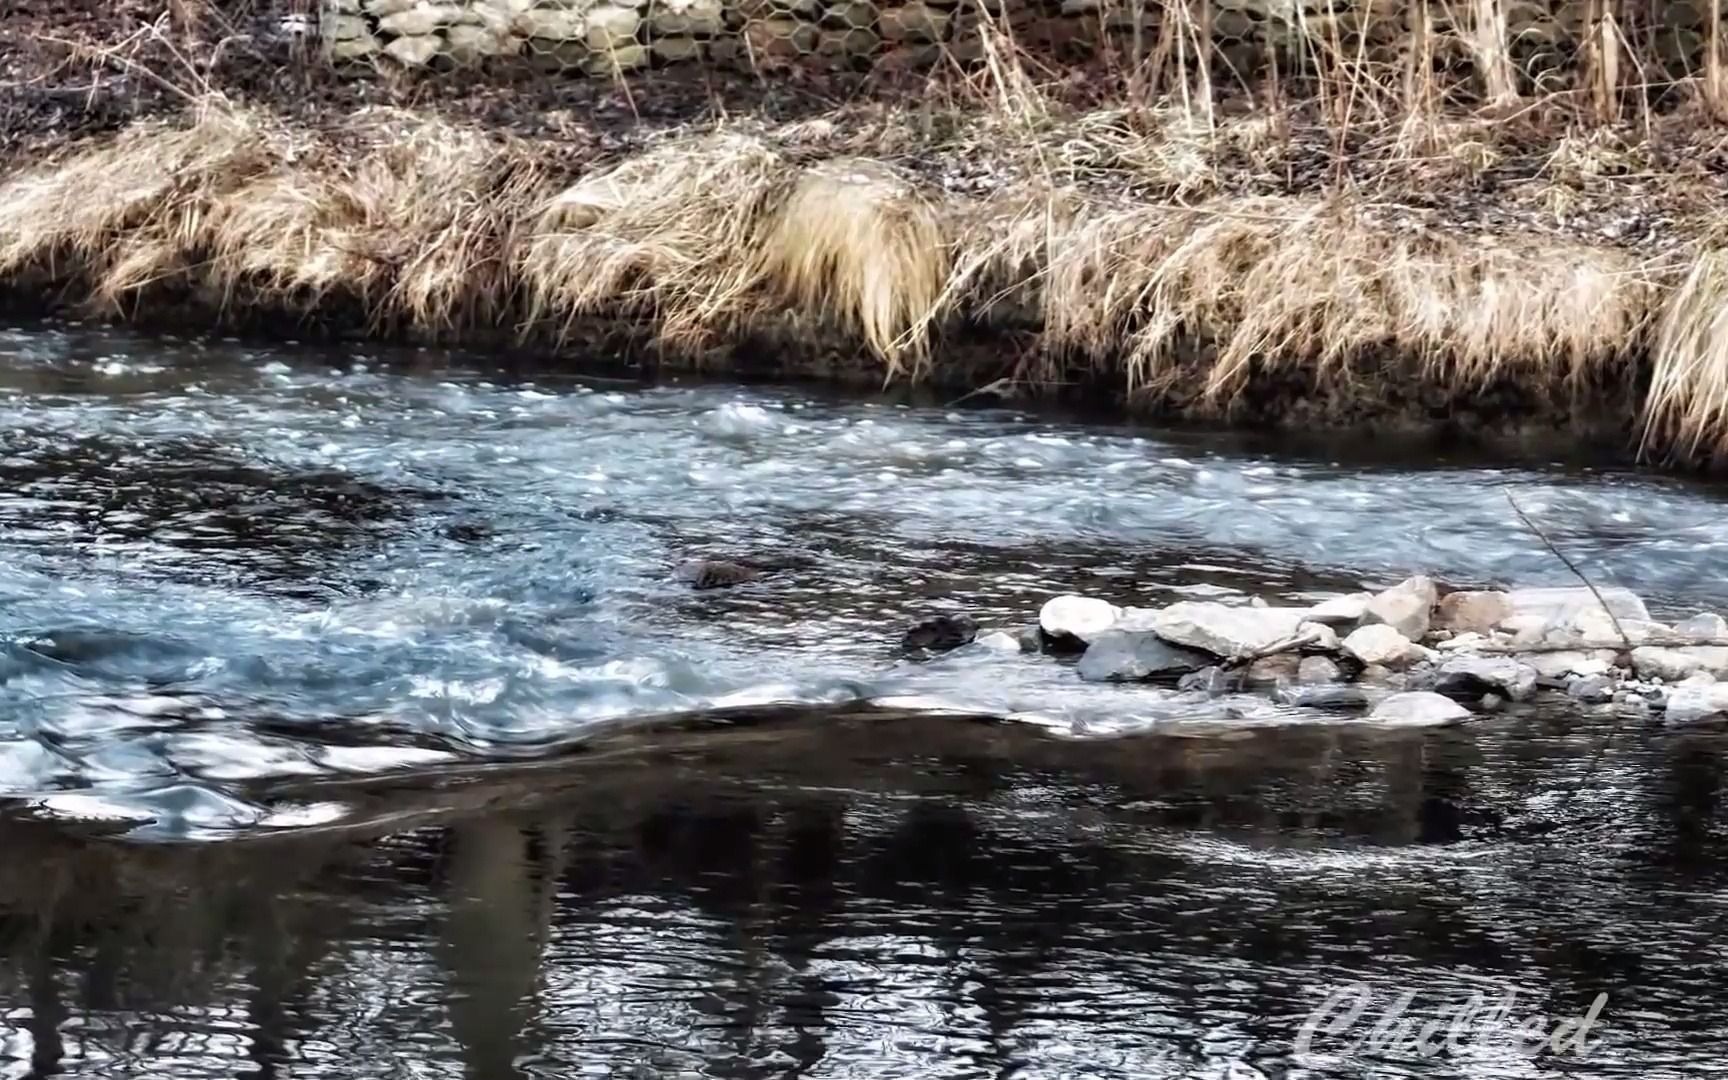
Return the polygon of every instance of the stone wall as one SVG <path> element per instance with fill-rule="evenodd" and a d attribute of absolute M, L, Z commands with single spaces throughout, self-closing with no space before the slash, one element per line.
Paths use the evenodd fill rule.
<path fill-rule="evenodd" d="M 1169 29 L 1188 40 L 1208 34 L 1214 68 L 1239 75 L 1260 70 L 1268 56 L 1281 52 L 1297 63 L 1315 54 L 1312 41 L 1355 55 L 1398 61 L 1425 7 L 1440 61 L 1469 65 L 1468 22 L 1481 7 L 1497 5 L 1515 61 L 1531 80 L 1567 67 L 1604 3 L 1615 11 L 1620 33 L 1640 56 L 1659 65 L 1653 76 L 1684 77 L 1703 65 L 1707 0 L 1302 0 L 323 0 L 320 31 L 326 57 L 339 65 L 458 70 L 500 64 L 526 64 L 543 71 L 605 77 L 650 66 L 707 62 L 755 71 L 796 63 L 862 69 L 891 57 L 899 64 L 925 64 L 950 56 L 964 63 L 981 58 L 981 23 L 991 19 L 1011 30 L 1018 46 L 1063 60 L 1095 55 L 1104 47 L 1150 52 Z"/>

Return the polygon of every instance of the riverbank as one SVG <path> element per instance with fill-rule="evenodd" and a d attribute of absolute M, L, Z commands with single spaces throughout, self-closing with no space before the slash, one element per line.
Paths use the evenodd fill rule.
<path fill-rule="evenodd" d="M 927 83 L 945 92 L 865 98 L 779 123 L 770 114 L 582 120 L 528 94 L 509 123 L 486 122 L 471 108 L 375 106 L 342 120 L 211 93 L 67 147 L 36 139 L 0 186 L 0 277 L 13 302 L 148 323 L 294 326 L 299 337 L 316 332 L 628 356 L 664 367 L 933 383 L 959 394 L 1101 396 L 1137 413 L 1311 428 L 1444 429 L 1474 436 L 1559 427 L 1682 465 L 1710 464 L 1728 444 L 1728 333 L 1718 323 L 1728 261 L 1712 241 L 1724 185 L 1714 133 L 1700 102 L 1592 128 L 1561 104 L 1368 116 L 1341 127 L 1316 105 L 1263 110 L 1064 99 L 1005 54 L 980 76 Z"/>

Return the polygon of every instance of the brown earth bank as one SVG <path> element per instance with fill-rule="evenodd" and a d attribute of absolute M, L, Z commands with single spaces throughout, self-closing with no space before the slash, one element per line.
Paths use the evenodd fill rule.
<path fill-rule="evenodd" d="M 103 6 L 19 0 L 1 22 L 0 286 L 11 306 L 135 320 L 614 355 L 663 367 L 916 382 L 960 394 L 1096 396 L 1140 413 L 1289 425 L 1450 429 L 1471 435 L 1560 427 L 1679 465 L 1711 465 L 1728 445 L 1728 261 L 1717 249 L 1728 136 L 1704 97 L 1668 85 L 1659 104 L 1627 98 L 1617 120 L 1564 93 L 1487 104 L 1455 96 L 1362 108 L 1349 118 L 1298 82 L 1200 99 L 1167 86 L 1159 93 L 1081 64 L 1056 71 L 1001 44 L 982 68 L 755 79 L 699 70 L 649 72 L 629 83 L 500 73 L 486 79 L 342 78 L 320 66 L 279 4 L 130 2 Z"/>

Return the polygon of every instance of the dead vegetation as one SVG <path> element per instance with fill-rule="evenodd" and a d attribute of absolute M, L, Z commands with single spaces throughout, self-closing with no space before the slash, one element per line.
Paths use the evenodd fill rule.
<path fill-rule="evenodd" d="M 1498 4 L 1476 0 L 1456 46 L 1477 63 L 1471 102 L 1414 63 L 1378 68 L 1336 35 L 1316 40 L 1303 103 L 1273 105 L 1295 82 L 1258 85 L 1258 108 L 1224 111 L 1199 47 L 1202 22 L 1176 23 L 1190 38 L 1152 43 L 1125 71 L 1121 100 L 1081 109 L 1060 98 L 1007 37 L 989 37 L 984 62 L 911 106 L 857 106 L 822 120 L 777 126 L 749 118 L 663 133 L 635 152 L 584 168 L 555 146 L 394 109 L 372 109 L 320 132 L 207 97 L 176 123 L 147 123 L 39 163 L 0 181 L 0 279 L 76 282 L 95 305 L 124 314 L 157 297 L 193 298 L 220 309 L 362 310 L 375 331 L 452 339 L 472 329 L 560 339 L 591 318 L 651 326 L 664 358 L 693 364 L 764 328 L 789 341 L 848 339 L 882 376 L 956 382 L 945 355 L 967 333 L 1025 330 L 1036 344 L 1006 357 L 999 373 L 1023 388 L 1102 379 L 1138 406 L 1225 417 L 1266 385 L 1372 405 L 1426 387 L 1455 402 L 1510 384 L 1531 400 L 1582 403 L 1616 412 L 1647 452 L 1690 462 L 1728 455 L 1728 270 L 1706 199 L 1724 194 L 1696 159 L 1711 152 L 1712 75 L 1676 111 L 1639 114 L 1612 25 L 1590 39 L 1583 91 L 1539 97 L 1494 35 Z M 1411 48 L 1440 49 L 1419 24 Z"/>

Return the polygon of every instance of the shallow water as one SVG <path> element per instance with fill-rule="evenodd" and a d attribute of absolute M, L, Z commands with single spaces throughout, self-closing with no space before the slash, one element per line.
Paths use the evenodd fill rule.
<path fill-rule="evenodd" d="M 1452 584 L 1570 584 L 1566 570 L 1515 521 L 1508 491 L 1593 578 L 1636 588 L 1663 614 L 1728 608 L 1722 489 L 1579 459 L 1489 463 L 1376 444 L 1278 451 L 1236 435 L 1114 426 L 1015 409 L 919 407 L 800 388 L 668 383 L 501 369 L 494 358 L 142 339 L 71 326 L 0 329 L 0 791 L 10 816 L 0 877 L 0 944 L 15 986 L 0 998 L 0 1075 L 564 1076 L 1369 1076 L 1696 1075 L 1720 1060 L 1720 735 L 1632 723 L 1590 764 L 1614 724 L 1605 713 L 1537 712 L 1444 732 L 1389 734 L 1244 698 L 1082 685 L 1064 661 L 965 649 L 928 663 L 900 656 L 898 635 L 915 616 L 953 606 L 1008 627 L 1068 589 L 1137 604 L 1250 593 L 1293 602 L 1426 571 Z M 1570 1017 L 1607 991 L 1611 1038 L 1585 1059 L 1520 1060 L 1496 1044 L 1438 1058 L 1293 1057 L 1293 1031 L 1326 988 L 1358 977 L 1451 1004 L 1481 983 L 1524 987 L 1528 1008 Z M 694 555 L 742 555 L 780 568 L 740 589 L 692 594 L 669 571 Z"/>

